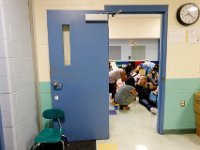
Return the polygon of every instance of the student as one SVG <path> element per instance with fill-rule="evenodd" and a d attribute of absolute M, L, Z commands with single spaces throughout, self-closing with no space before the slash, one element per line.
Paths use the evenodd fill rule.
<path fill-rule="evenodd" d="M 147 82 L 150 82 L 155 86 L 159 85 L 158 84 L 159 73 L 158 72 L 158 68 L 156 65 L 149 73 L 147 76 Z"/>
<path fill-rule="evenodd" d="M 110 61 L 109 63 L 109 71 L 112 71 L 113 69 Z"/>
<path fill-rule="evenodd" d="M 124 85 L 120 87 L 120 88 L 117 92 L 115 96 L 115 100 L 120 106 L 120 110 L 128 110 L 131 108 L 128 105 L 134 101 L 136 100 L 137 93 L 135 89 L 135 82 L 134 78 L 131 77 L 126 80 Z"/>
<path fill-rule="evenodd" d="M 116 86 L 117 86 L 116 84 L 118 79 L 121 79 L 122 82 L 126 81 L 129 77 L 132 70 L 131 67 L 127 66 L 129 67 L 124 68 L 126 69 L 121 69 L 121 68 L 113 70 L 109 72 L 109 93 L 113 94 L 112 95 L 112 99 L 114 99 L 116 92 Z"/>
<path fill-rule="evenodd" d="M 147 85 L 147 80 L 146 76 L 141 76 L 139 80 L 137 85 L 136 86 L 136 90 L 138 94 L 139 98 L 139 103 L 144 106 L 151 112 L 154 114 L 158 113 L 157 112 L 156 103 L 149 100 L 150 91 L 152 90 L 156 90 L 154 89 L 148 84 Z"/>
<path fill-rule="evenodd" d="M 154 68 L 155 64 L 156 63 L 150 62 L 147 58 L 144 63 L 140 64 L 143 69 L 145 70 L 146 74 L 146 75 Z"/>

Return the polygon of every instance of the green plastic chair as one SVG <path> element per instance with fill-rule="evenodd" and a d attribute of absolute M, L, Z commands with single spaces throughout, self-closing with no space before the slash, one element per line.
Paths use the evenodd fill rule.
<path fill-rule="evenodd" d="M 63 130 L 60 122 L 61 121 L 59 120 L 64 118 L 64 112 L 62 110 L 58 109 L 47 109 L 49 110 L 45 110 L 42 115 L 43 115 L 43 117 L 47 119 L 51 119 L 58 122 L 59 128 L 49 128 L 49 127 L 44 129 L 39 133 L 35 139 L 34 150 L 37 149 L 38 146 L 43 143 L 56 143 L 61 142 L 62 144 L 63 150 L 65 149 L 65 142 L 67 142 L 67 139 L 65 135 L 63 135 Z"/>

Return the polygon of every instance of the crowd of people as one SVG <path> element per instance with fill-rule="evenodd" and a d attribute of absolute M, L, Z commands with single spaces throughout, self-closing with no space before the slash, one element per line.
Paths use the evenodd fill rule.
<path fill-rule="evenodd" d="M 155 114 L 157 113 L 157 104 L 158 84 L 159 70 L 158 65 L 156 65 L 148 60 L 144 61 L 146 62 L 140 64 L 136 67 L 134 68 L 133 69 L 131 65 L 127 65 L 125 68 L 121 68 L 113 69 L 109 62 L 109 93 L 111 93 L 112 103 L 115 106 L 119 106 L 120 110 L 129 110 L 130 108 L 128 105 L 132 103 L 132 102 L 136 100 L 137 96 L 140 104 L 145 107 L 152 113 Z M 117 81 L 121 79 L 122 84 L 123 85 L 119 87 L 118 88 Z M 155 95 L 153 99 L 151 95 Z"/>

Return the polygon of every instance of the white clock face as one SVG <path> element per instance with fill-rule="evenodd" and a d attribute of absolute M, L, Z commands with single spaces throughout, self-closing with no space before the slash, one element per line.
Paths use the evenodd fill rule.
<path fill-rule="evenodd" d="M 199 11 L 198 7 L 193 4 L 186 4 L 188 5 L 184 5 L 180 11 L 180 18 L 184 23 L 188 24 L 192 24 L 192 23 L 196 22 L 199 17 Z"/>

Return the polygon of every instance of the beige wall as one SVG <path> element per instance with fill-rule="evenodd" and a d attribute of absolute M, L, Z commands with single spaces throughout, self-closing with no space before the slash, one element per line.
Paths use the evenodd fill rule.
<path fill-rule="evenodd" d="M 109 38 L 112 39 L 159 39 L 160 37 L 161 19 L 161 15 L 117 15 L 114 17 L 109 16 Z"/>
<path fill-rule="evenodd" d="M 178 8 L 181 4 L 189 2 L 193 2 L 200 6 L 200 0 L 190 0 L 192 1 L 184 0 L 176 0 L 178 1 L 170 0 L 86 0 L 82 1 L 78 0 L 58 0 L 54 1 L 50 0 L 34 0 L 34 14 L 36 42 L 36 49 L 38 65 L 38 73 L 40 82 L 46 81 L 50 81 L 49 68 L 48 38 L 47 31 L 47 22 L 46 9 L 55 9 L 78 10 L 88 10 L 93 9 L 103 10 L 105 5 L 136 5 L 140 4 L 145 5 L 169 5 L 168 22 L 168 30 L 169 32 L 175 29 L 190 29 L 196 27 L 200 27 L 200 20 L 192 26 L 186 27 L 179 24 L 176 19 L 176 12 Z M 200 44 L 191 44 L 187 42 L 181 43 L 168 43 L 167 48 L 167 69 L 166 74 L 167 78 L 200 78 L 200 58 L 199 60 L 200 52 Z"/>

